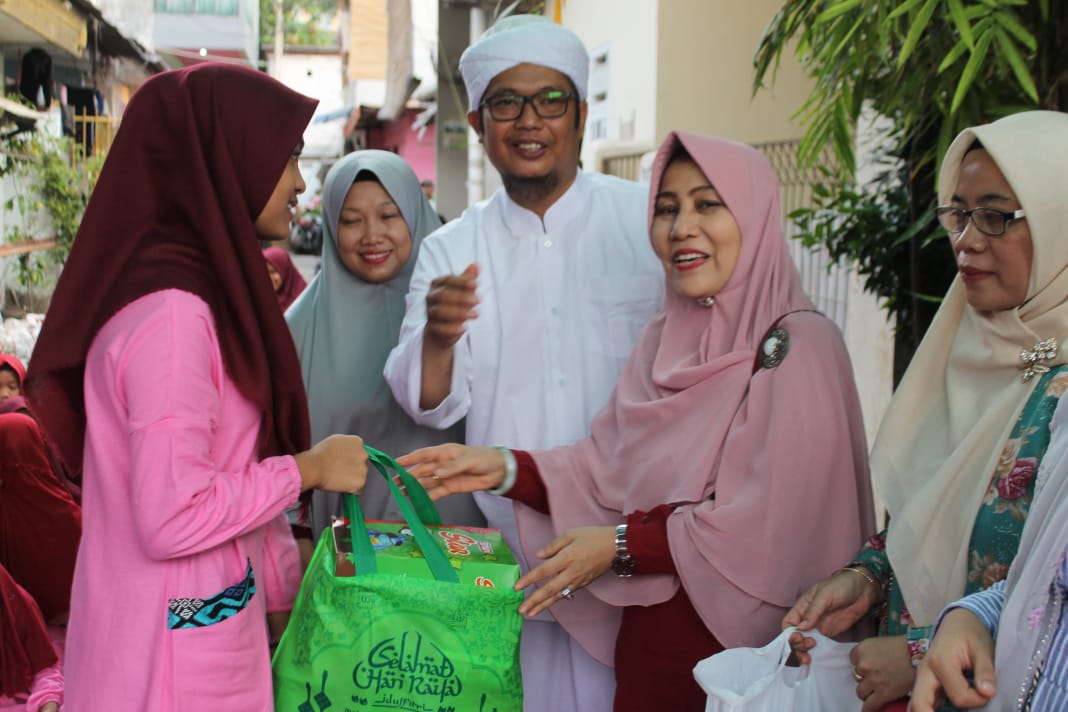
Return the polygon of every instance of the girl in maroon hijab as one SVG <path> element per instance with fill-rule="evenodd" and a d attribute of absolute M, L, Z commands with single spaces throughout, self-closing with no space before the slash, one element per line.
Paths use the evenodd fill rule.
<path fill-rule="evenodd" d="M 257 240 L 285 240 L 303 182 L 298 165 L 302 134 L 316 103 L 255 70 L 210 63 L 154 76 L 138 89 L 128 106 L 56 288 L 25 382 L 31 408 L 71 468 L 83 470 L 83 534 L 74 576 L 66 652 L 66 712 L 171 712 L 214 709 L 255 712 L 273 709 L 267 617 L 290 609 L 299 584 L 297 549 L 284 514 L 306 489 L 360 492 L 366 475 L 366 454 L 357 436 L 330 436 L 310 450 L 308 414 L 296 351 L 273 293 Z"/>
<path fill-rule="evenodd" d="M 268 247 L 263 252 L 267 265 L 269 274 L 281 309 L 284 313 L 306 287 L 306 282 L 293 262 L 288 252 L 281 247 Z"/>

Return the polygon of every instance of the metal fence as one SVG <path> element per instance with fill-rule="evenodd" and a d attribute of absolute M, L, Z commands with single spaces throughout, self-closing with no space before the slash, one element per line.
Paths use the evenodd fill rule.
<path fill-rule="evenodd" d="M 116 117 L 90 115 L 83 113 L 75 113 L 72 118 L 74 135 L 77 148 L 72 160 L 76 161 L 84 161 L 91 156 L 106 155 L 114 139 L 120 120 Z"/>
<path fill-rule="evenodd" d="M 800 167 L 797 156 L 798 140 L 754 144 L 771 162 L 779 178 L 785 229 L 792 255 L 801 275 L 804 289 L 820 310 L 845 330 L 848 305 L 849 267 L 832 259 L 823 246 L 807 247 L 793 237 L 798 233 L 797 225 L 785 217 L 795 210 L 811 206 L 813 186 L 823 178 L 817 167 Z M 833 165 L 833 155 L 828 151 L 823 154 L 819 163 L 823 165 Z"/>
<path fill-rule="evenodd" d="M 643 153 L 629 153 L 625 154 L 609 155 L 604 158 L 602 172 L 611 175 L 635 181 L 640 180 L 640 164 Z"/>
<path fill-rule="evenodd" d="M 795 210 L 811 205 L 813 186 L 823 178 L 817 167 L 804 168 L 800 165 L 797 158 L 798 140 L 788 140 L 753 144 L 771 162 L 779 178 L 781 189 L 782 211 L 789 248 L 801 275 L 804 289 L 820 310 L 833 320 L 844 332 L 846 325 L 850 271 L 847 265 L 834 261 L 822 246 L 807 247 L 794 238 L 798 231 L 796 224 L 785 217 Z M 643 152 L 613 153 L 605 154 L 601 167 L 603 173 L 633 180 L 640 180 L 640 165 Z M 827 152 L 819 162 L 823 165 L 833 165 L 832 153 Z"/>

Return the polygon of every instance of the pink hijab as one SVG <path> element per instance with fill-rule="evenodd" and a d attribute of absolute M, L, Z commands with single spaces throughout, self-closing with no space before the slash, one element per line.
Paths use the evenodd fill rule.
<path fill-rule="evenodd" d="M 818 313 L 804 293 L 782 231 L 777 176 L 764 156 L 750 147 L 725 140 L 675 132 L 667 137 L 654 162 L 650 211 L 668 162 L 685 150 L 722 197 L 740 227 L 741 247 L 736 269 L 710 308 L 667 289 L 664 308 L 643 331 L 606 408 L 593 420 L 590 436 L 572 446 L 534 454 L 546 484 L 554 533 L 581 526 L 620 524 L 626 515 L 668 503 L 676 506 L 668 521 L 668 538 L 679 576 L 660 574 L 621 579 L 608 572 L 572 600 L 552 606 L 553 614 L 594 657 L 610 663 L 621 606 L 657 604 L 669 600 L 682 585 L 709 630 L 727 647 L 763 645 L 777 634 L 782 616 L 806 587 L 848 561 L 874 527 L 865 435 L 848 354 L 837 326 Z M 779 366 L 752 371 L 767 330 L 778 322 L 789 334 L 790 349 Z M 517 512 L 524 551 L 529 558 L 555 534 L 542 528 L 522 505 Z"/>

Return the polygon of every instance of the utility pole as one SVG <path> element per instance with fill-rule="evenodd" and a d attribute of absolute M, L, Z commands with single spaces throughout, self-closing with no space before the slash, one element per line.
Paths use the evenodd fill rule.
<path fill-rule="evenodd" d="M 471 205 L 484 198 L 484 163 L 482 145 L 473 129 L 468 127 L 468 158 L 466 187 L 467 191 L 467 205 Z M 477 2 L 470 7 L 469 24 L 470 45 L 476 43 L 485 30 L 485 12 Z"/>

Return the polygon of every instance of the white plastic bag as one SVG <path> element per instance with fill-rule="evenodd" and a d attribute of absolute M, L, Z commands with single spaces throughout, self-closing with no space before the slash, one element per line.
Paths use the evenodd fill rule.
<path fill-rule="evenodd" d="M 694 669 L 695 678 L 709 696 L 704 712 L 858 712 L 863 704 L 855 692 L 856 684 L 848 654 L 855 643 L 839 643 L 813 630 L 804 634 L 816 639 L 817 645 L 810 653 L 813 662 L 808 666 L 787 667 L 785 663 L 790 654 L 789 635 L 795 630 L 791 627 L 786 629 L 774 640 L 763 648 L 738 648 L 725 650 L 699 662 Z"/>

